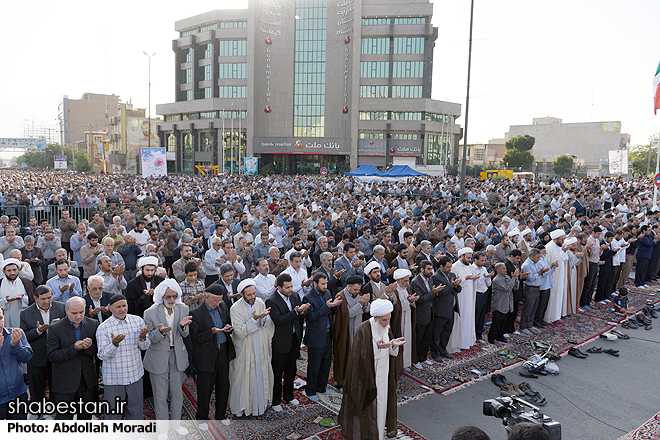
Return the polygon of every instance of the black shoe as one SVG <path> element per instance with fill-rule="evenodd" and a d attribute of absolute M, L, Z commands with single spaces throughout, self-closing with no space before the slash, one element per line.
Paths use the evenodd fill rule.
<path fill-rule="evenodd" d="M 538 376 L 532 372 L 527 370 L 520 370 L 519 372 L 520 376 L 528 378 L 538 378 Z"/>
<path fill-rule="evenodd" d="M 647 307 L 643 309 L 643 313 L 646 317 L 651 318 L 650 311 L 651 310 Z"/>
<path fill-rule="evenodd" d="M 579 358 L 583 359 L 587 357 L 587 355 L 581 352 L 575 348 L 570 348 L 568 352 L 568 354 L 573 356 Z"/>
<path fill-rule="evenodd" d="M 624 328 L 637 329 L 639 328 L 639 324 L 638 326 L 636 319 L 630 319 L 630 318 L 623 322 L 626 323 L 627 323 L 628 327 L 624 326 L 623 326 Z"/>
<path fill-rule="evenodd" d="M 503 376 L 499 374 L 495 374 L 491 376 L 491 380 L 496 386 L 501 387 L 504 383 Z"/>
<path fill-rule="evenodd" d="M 648 309 L 652 318 L 658 318 L 658 316 L 656 312 L 653 308 L 649 307 L 648 308 Z"/>

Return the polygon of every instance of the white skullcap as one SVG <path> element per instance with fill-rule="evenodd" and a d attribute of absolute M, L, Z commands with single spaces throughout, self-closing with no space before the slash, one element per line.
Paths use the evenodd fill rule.
<path fill-rule="evenodd" d="M 472 249 L 468 247 L 463 247 L 458 253 L 458 255 L 459 257 L 466 254 L 472 254 L 473 252 L 473 250 Z"/>
<path fill-rule="evenodd" d="M 7 265 L 14 264 L 19 268 L 21 267 L 21 262 L 17 259 L 13 258 L 9 258 L 4 260 L 0 264 L 0 270 L 4 270 L 4 269 Z"/>
<path fill-rule="evenodd" d="M 565 235 L 565 231 L 562 229 L 559 229 L 555 230 L 550 233 L 551 239 L 556 239 Z"/>
<path fill-rule="evenodd" d="M 528 234 L 532 233 L 532 230 L 528 228 L 527 228 L 525 229 L 521 232 L 522 237 L 523 236 L 524 236 Z"/>
<path fill-rule="evenodd" d="M 512 237 L 518 235 L 519 235 L 519 231 L 515 230 L 511 230 L 513 231 L 509 231 L 507 235 L 510 237 Z"/>
<path fill-rule="evenodd" d="M 408 277 L 412 276 L 411 275 L 411 271 L 407 269 L 396 269 L 393 275 L 395 280 L 398 280 L 403 278 L 407 276 Z"/>
<path fill-rule="evenodd" d="M 146 265 L 152 265 L 157 267 L 159 262 L 157 257 L 151 256 L 146 256 L 141 258 L 140 258 L 137 263 L 138 268 L 141 268 Z"/>
<path fill-rule="evenodd" d="M 571 245 L 577 242 L 578 241 L 576 237 L 572 237 L 565 240 L 564 245 Z"/>
<path fill-rule="evenodd" d="M 163 303 L 163 297 L 168 289 L 175 291 L 177 295 L 176 303 L 182 304 L 181 298 L 182 296 L 182 291 L 179 285 L 175 279 L 168 278 L 164 280 L 154 288 L 154 303 L 159 304 Z"/>
<path fill-rule="evenodd" d="M 381 299 L 377 299 L 371 303 L 370 308 L 370 313 L 372 317 L 380 317 L 392 312 L 393 310 L 393 304 L 389 300 Z"/>
<path fill-rule="evenodd" d="M 245 289 L 250 286 L 255 286 L 256 289 L 256 284 L 254 280 L 250 278 L 249 278 L 242 281 L 241 281 L 237 287 L 237 292 L 242 293 L 244 289 Z"/>
<path fill-rule="evenodd" d="M 367 274 L 368 274 L 373 270 L 377 268 L 380 270 L 380 265 L 377 261 L 373 261 L 368 264 L 367 265 L 364 271 L 366 275 Z"/>

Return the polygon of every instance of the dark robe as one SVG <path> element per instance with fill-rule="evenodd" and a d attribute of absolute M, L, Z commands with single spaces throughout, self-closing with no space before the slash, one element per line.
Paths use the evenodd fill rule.
<path fill-rule="evenodd" d="M 125 294 L 128 305 L 128 313 L 142 317 L 145 311 L 154 304 L 153 296 L 144 294 L 144 291 L 147 290 L 145 281 L 143 276 L 140 275 L 128 282 Z M 151 284 L 151 288 L 154 288 L 164 280 L 164 278 L 154 274 Z"/>
<path fill-rule="evenodd" d="M 351 353 L 348 360 L 347 373 L 345 378 L 342 404 L 338 417 L 338 421 L 342 428 L 342 435 L 348 440 L 371 440 L 380 438 L 377 427 L 377 390 L 375 380 L 375 370 L 371 324 L 367 321 L 362 323 L 356 332 Z M 398 357 L 391 356 L 389 365 L 386 428 L 388 434 L 396 435 L 397 430 L 396 361 Z M 389 336 L 393 340 L 393 335 L 390 329 Z"/>

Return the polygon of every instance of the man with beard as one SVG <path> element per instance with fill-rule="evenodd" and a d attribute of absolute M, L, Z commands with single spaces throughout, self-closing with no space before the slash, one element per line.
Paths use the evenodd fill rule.
<path fill-rule="evenodd" d="M 333 371 L 334 377 L 337 387 L 341 389 L 343 387 L 350 350 L 353 342 L 353 337 L 359 326 L 363 321 L 363 313 L 369 313 L 370 302 L 369 304 L 370 294 L 360 294 L 363 278 L 359 276 L 353 275 L 347 279 L 346 287 L 336 295 L 341 301 L 334 318 L 334 324 L 333 326 L 336 331 L 333 341 L 333 346 L 334 366 Z"/>
<path fill-rule="evenodd" d="M 352 351 L 348 363 L 348 374 L 345 384 L 346 391 L 343 398 L 338 421 L 342 427 L 342 434 L 347 440 L 362 439 L 384 439 L 387 427 L 387 437 L 394 437 L 397 431 L 396 410 L 396 358 L 399 353 L 399 349 L 405 342 L 403 338 L 394 339 L 389 324 L 393 308 L 392 303 L 386 300 L 377 300 L 372 303 L 370 311 L 372 317 L 361 325 L 356 333 Z"/>
<path fill-rule="evenodd" d="M 150 237 L 149 232 L 145 228 L 145 221 L 139 220 L 136 224 L 135 229 L 131 230 L 129 234 L 135 237 L 137 244 L 141 249 L 143 255 L 145 251 L 145 246 L 148 241 Z"/>
<path fill-rule="evenodd" d="M 458 296 L 458 302 L 463 312 L 456 317 L 453 328 L 447 348 L 448 353 L 440 356 L 450 359 L 454 359 L 450 353 L 470 348 L 476 342 L 476 331 L 475 320 L 476 300 L 475 281 L 481 274 L 476 275 L 471 267 L 473 250 L 468 247 L 465 247 L 459 251 L 459 261 L 454 263 L 451 270 L 460 281 L 461 290 Z"/>
<path fill-rule="evenodd" d="M 144 369 L 149 371 L 154 395 L 154 402 L 156 417 L 158 421 L 159 440 L 167 440 L 167 420 L 172 420 L 171 427 L 180 435 L 184 436 L 188 434 L 188 430 L 182 426 L 180 421 L 183 401 L 183 393 L 182 389 L 183 373 L 189 364 L 188 356 L 183 339 L 189 335 L 189 326 L 193 318 L 189 315 L 189 307 L 181 302 L 182 290 L 175 280 L 167 279 L 160 283 L 154 290 L 154 304 L 144 312 L 145 323 L 149 329 L 149 336 L 151 343 L 144 356 Z M 168 389 L 170 397 L 170 406 L 168 411 Z"/>
<path fill-rule="evenodd" d="M 457 278 L 456 274 L 452 272 L 452 261 L 447 255 L 439 260 L 439 269 L 433 276 L 432 289 L 434 294 L 432 314 L 433 318 L 431 348 L 431 354 L 435 362 L 442 363 L 441 357 L 448 355 L 447 346 L 454 325 L 455 313 L 460 314 L 458 295 L 461 291 L 461 279 Z"/>
<path fill-rule="evenodd" d="M 111 297 L 109 304 L 112 315 L 99 326 L 96 334 L 98 350 L 98 358 L 103 361 L 102 370 L 104 385 L 104 399 L 115 414 L 105 414 L 106 420 L 122 420 L 120 408 L 116 407 L 117 401 L 125 401 L 126 420 L 143 420 L 143 381 L 144 371 L 141 352 L 149 348 L 151 341 L 148 337 L 148 328 L 142 318 L 128 313 L 128 304 L 125 297 L 120 294 L 116 294 Z"/>
<path fill-rule="evenodd" d="M 126 298 L 128 303 L 129 313 L 142 317 L 145 311 L 154 304 L 154 295 L 155 289 L 164 279 L 163 277 L 156 275 L 156 269 L 158 265 L 158 258 L 151 256 L 149 257 L 143 257 L 138 260 L 138 264 L 141 274 L 129 282 L 126 287 Z"/>
<path fill-rule="evenodd" d="M 558 265 L 556 269 L 552 274 L 553 282 L 554 286 L 551 291 L 549 300 L 545 315 L 545 322 L 551 323 L 561 318 L 563 303 L 568 286 L 569 273 L 568 258 L 564 248 L 565 231 L 558 229 L 551 232 L 551 240 L 546 247 L 547 257 L 547 261 L 552 262 L 558 261 Z M 601 246 L 597 250 L 601 252 Z"/>
<path fill-rule="evenodd" d="M 29 264 L 32 270 L 34 276 L 33 280 L 36 285 L 40 285 L 43 284 L 43 275 L 41 266 L 43 265 L 43 255 L 41 249 L 35 246 L 35 241 L 33 236 L 27 235 L 24 240 L 25 247 L 20 250 L 21 254 L 22 260 Z"/>
<path fill-rule="evenodd" d="M 344 269 L 338 271 L 333 268 L 332 261 L 332 254 L 329 252 L 325 252 L 320 255 L 321 266 L 317 270 L 312 273 L 312 277 L 316 272 L 322 272 L 328 276 L 328 289 L 330 292 L 332 297 L 335 297 L 338 291 L 341 284 L 340 280 L 345 272 L 344 273 Z"/>
<path fill-rule="evenodd" d="M 301 252 L 301 266 L 305 269 L 312 268 L 312 261 L 310 257 L 311 251 L 304 248 L 304 243 L 303 238 L 299 237 L 294 237 L 292 240 L 293 247 L 286 252 L 284 258 L 290 261 L 290 257 L 291 253 L 296 252 Z"/>
<path fill-rule="evenodd" d="M 381 268 L 377 261 L 372 261 L 365 267 L 365 273 L 369 280 L 362 286 L 361 290 L 362 294 L 369 294 L 370 298 L 370 303 L 378 299 L 386 299 L 392 302 L 394 309 L 391 321 L 392 328 L 395 335 L 399 334 L 397 331 L 397 325 L 400 314 L 400 307 L 397 307 L 398 304 L 396 292 L 396 284 L 388 285 L 381 280 Z M 363 320 L 368 319 L 368 316 L 363 316 Z"/>
<path fill-rule="evenodd" d="M 127 283 L 123 275 L 124 266 L 113 266 L 110 259 L 107 255 L 103 255 L 98 262 L 99 271 L 98 274 L 102 276 L 104 280 L 104 290 L 112 294 L 120 294 L 127 287 Z"/>
<path fill-rule="evenodd" d="M 401 307 L 401 318 L 400 320 L 401 334 L 404 340 L 415 341 L 415 335 L 414 331 L 416 322 L 415 309 L 413 305 L 419 298 L 416 294 L 412 293 L 409 287 L 410 279 L 412 273 L 406 269 L 397 269 L 393 275 L 397 288 L 398 302 Z M 405 371 L 410 371 L 410 367 L 413 359 L 417 362 L 415 348 L 412 342 L 409 347 L 404 348 L 402 359 L 402 366 Z"/>
<path fill-rule="evenodd" d="M 34 285 L 30 279 L 19 277 L 21 262 L 13 258 L 9 258 L 0 263 L 0 267 L 5 276 L 0 279 L 0 307 L 5 311 L 5 322 L 7 327 L 20 328 L 20 316 L 22 311 L 28 307 L 30 297 L 34 295 Z"/>
<path fill-rule="evenodd" d="M 363 260 L 359 259 L 355 254 L 355 245 L 349 242 L 344 247 L 344 255 L 337 259 L 334 264 L 335 270 L 342 273 L 341 274 L 339 285 L 340 289 L 344 287 L 347 279 L 351 276 L 364 276 L 364 272 L 362 268 Z M 380 265 L 376 262 L 374 263 L 380 267 Z"/>
<path fill-rule="evenodd" d="M 230 406 L 232 413 L 239 417 L 253 415 L 258 416 L 264 413 L 272 401 L 273 381 L 273 372 L 271 363 L 272 341 L 274 330 L 274 325 L 272 320 L 269 316 L 271 308 L 266 308 L 264 301 L 256 297 L 256 290 L 254 281 L 250 279 L 241 282 L 237 288 L 242 297 L 231 306 L 230 315 L 233 328 L 233 339 L 236 351 L 236 357 L 229 367 L 230 389 Z"/>
<path fill-rule="evenodd" d="M 396 256 L 390 264 L 390 267 L 394 267 L 396 271 L 396 269 L 400 269 L 415 270 L 417 269 L 417 265 L 409 265 L 407 260 L 408 254 L 408 247 L 404 244 L 400 244 L 395 248 Z"/>
<path fill-rule="evenodd" d="M 181 245 L 181 258 L 172 264 L 172 270 L 174 277 L 177 281 L 179 283 L 183 282 L 186 278 L 185 271 L 185 264 L 189 262 L 194 262 L 198 267 L 197 276 L 198 280 L 204 282 L 206 275 L 205 269 L 201 259 L 197 258 L 193 258 L 193 251 L 191 245 Z"/>
<path fill-rule="evenodd" d="M 108 308 L 108 304 L 111 296 L 108 292 L 103 291 L 104 282 L 103 277 L 97 274 L 89 277 L 86 288 L 88 292 L 83 298 L 86 302 L 86 306 L 85 315 L 93 319 L 97 320 L 99 324 L 101 323 L 110 316 L 110 312 Z"/>
<path fill-rule="evenodd" d="M 79 278 L 69 275 L 69 265 L 67 260 L 57 260 L 55 263 L 57 275 L 50 279 L 45 283 L 53 290 L 53 299 L 65 303 L 71 297 L 76 296 L 83 297 L 82 289 Z"/>
<path fill-rule="evenodd" d="M 281 403 L 282 399 L 293 405 L 300 404 L 294 396 L 293 384 L 297 370 L 296 361 L 299 355 L 303 332 L 303 326 L 304 314 L 311 304 L 302 304 L 298 295 L 293 295 L 293 287 L 290 275 L 282 273 L 276 280 L 277 290 L 266 299 L 265 304 L 270 311 L 270 316 L 274 324 L 274 333 L 272 339 L 272 365 L 274 380 L 273 385 L 272 406 L 274 410 L 278 412 L 282 410 Z M 282 386 L 282 377 L 284 377 L 284 390 Z"/>

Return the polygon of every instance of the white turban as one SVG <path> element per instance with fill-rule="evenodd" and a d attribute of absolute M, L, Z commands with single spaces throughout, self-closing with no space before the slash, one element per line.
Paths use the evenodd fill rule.
<path fill-rule="evenodd" d="M 157 257 L 151 256 L 146 256 L 141 258 L 140 258 L 137 263 L 138 268 L 141 268 L 146 265 L 152 265 L 157 267 L 159 262 Z"/>
<path fill-rule="evenodd" d="M 519 231 L 514 229 L 514 230 L 508 232 L 508 237 L 511 237 L 519 235 Z"/>
<path fill-rule="evenodd" d="M 564 245 L 571 245 L 577 242 L 578 241 L 576 237 L 572 237 L 565 240 Z"/>
<path fill-rule="evenodd" d="M 373 270 L 377 268 L 380 270 L 380 265 L 377 261 L 373 261 L 368 264 L 367 265 L 364 271 L 366 275 L 367 274 L 368 274 Z"/>
<path fill-rule="evenodd" d="M 371 303 L 370 309 L 370 313 L 372 317 L 380 317 L 392 312 L 393 310 L 393 304 L 389 300 L 381 299 L 377 299 Z"/>
<path fill-rule="evenodd" d="M 398 280 L 403 278 L 407 276 L 410 277 L 411 275 L 411 271 L 407 269 L 396 269 L 393 275 L 395 280 Z"/>
<path fill-rule="evenodd" d="M 565 235 L 565 231 L 562 229 L 559 229 L 555 230 L 550 233 L 551 239 L 556 239 Z"/>
<path fill-rule="evenodd" d="M 4 269 L 7 265 L 14 264 L 19 268 L 21 267 L 21 262 L 17 259 L 13 258 L 9 258 L 4 260 L 0 264 L 0 270 L 4 270 Z"/>
<path fill-rule="evenodd" d="M 256 284 L 254 280 L 250 278 L 249 278 L 242 281 L 241 281 L 237 287 L 237 292 L 242 293 L 244 289 L 245 289 L 250 286 L 255 286 L 256 289 Z"/>
<path fill-rule="evenodd" d="M 182 304 L 181 298 L 182 296 L 182 291 L 179 285 L 175 279 L 168 278 L 164 280 L 154 288 L 154 303 L 159 304 L 163 303 L 163 297 L 168 289 L 175 291 L 177 295 L 176 303 Z"/>
<path fill-rule="evenodd" d="M 532 230 L 528 228 L 527 228 L 521 232 L 521 235 L 524 236 L 528 234 L 531 234 L 532 232 Z"/>
<path fill-rule="evenodd" d="M 459 257 L 466 254 L 472 254 L 473 252 L 473 250 L 472 249 L 468 247 L 463 247 L 458 253 L 458 255 Z"/>

